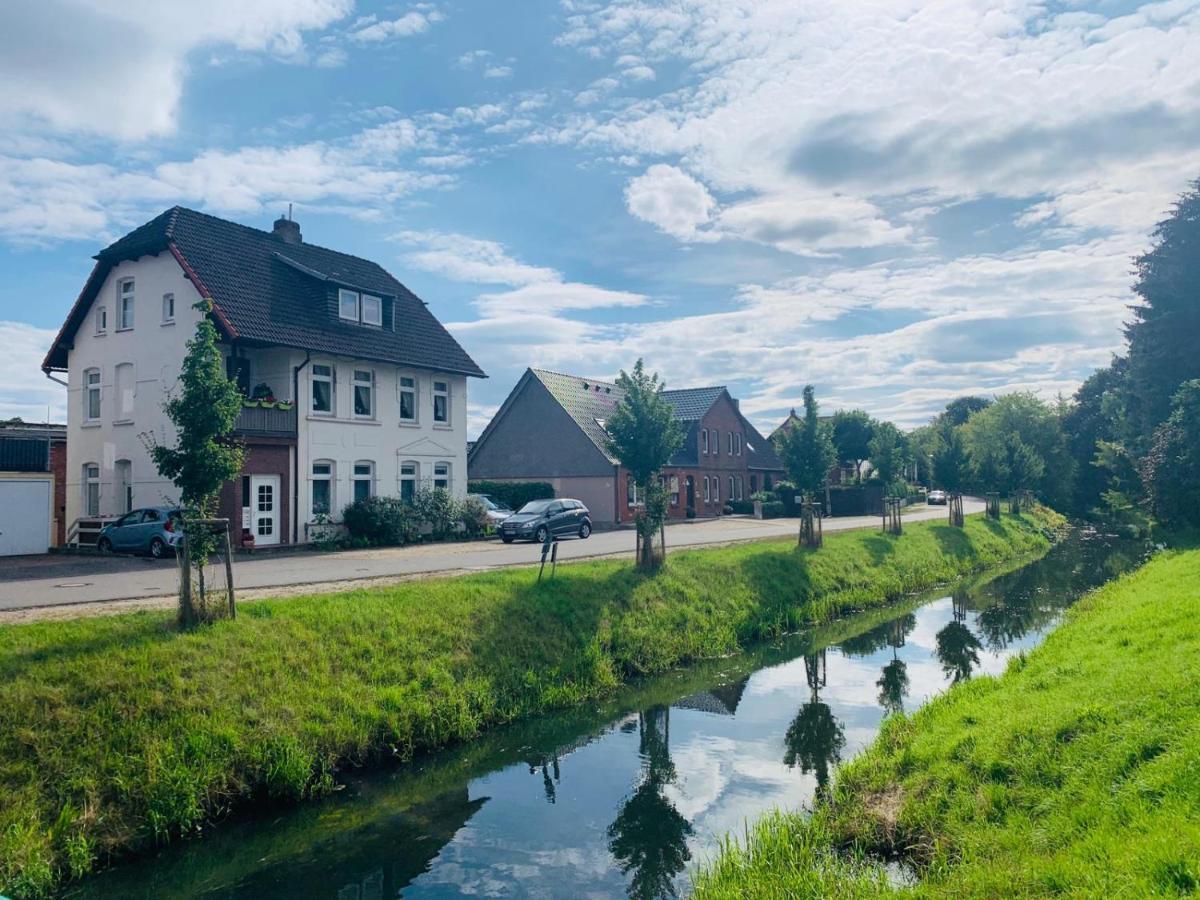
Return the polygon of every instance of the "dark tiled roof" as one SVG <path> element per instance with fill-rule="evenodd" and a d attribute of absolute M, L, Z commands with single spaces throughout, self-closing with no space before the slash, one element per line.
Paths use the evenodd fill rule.
<path fill-rule="evenodd" d="M 115 242 L 97 255 L 98 264 L 42 366 L 47 369 L 65 369 L 68 345 L 110 269 L 120 261 L 172 249 L 202 294 L 211 295 L 218 320 L 231 338 L 483 377 L 483 372 L 419 299 L 375 262 L 306 243 L 286 243 L 274 234 L 176 206 Z M 336 289 L 339 285 L 380 295 L 384 302 L 384 328 L 345 323 L 337 316 Z"/>
<path fill-rule="evenodd" d="M 686 421 L 697 420 L 703 417 L 726 389 L 722 386 L 692 388 L 664 391 L 663 396 L 673 407 L 675 411 L 675 418 L 680 421 Z"/>

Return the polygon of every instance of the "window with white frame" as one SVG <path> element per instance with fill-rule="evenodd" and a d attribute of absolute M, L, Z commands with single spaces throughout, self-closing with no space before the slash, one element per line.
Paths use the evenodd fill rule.
<path fill-rule="evenodd" d="M 708 429 L 701 429 L 701 451 L 703 455 L 707 455 L 709 452 L 709 434 Z"/>
<path fill-rule="evenodd" d="M 374 495 L 374 475 L 375 467 L 372 461 L 356 461 L 353 468 L 353 501 L 365 500 Z"/>
<path fill-rule="evenodd" d="M 402 423 L 414 423 L 418 421 L 418 383 L 416 377 L 411 375 L 399 375 L 399 418 Z"/>
<path fill-rule="evenodd" d="M 135 284 L 134 279 L 125 279 L 118 284 L 118 313 L 117 330 L 131 330 L 134 326 L 135 296 L 134 290 Z"/>
<path fill-rule="evenodd" d="M 450 399 L 449 382 L 436 380 L 433 383 L 433 419 L 435 423 L 448 423 L 450 414 Z"/>
<path fill-rule="evenodd" d="M 734 434 L 732 431 L 728 433 L 728 455 L 733 456 L 734 454 Z"/>
<path fill-rule="evenodd" d="M 704 500 L 706 503 L 711 501 L 711 497 L 710 478 L 706 475 L 703 480 L 703 492 Z"/>
<path fill-rule="evenodd" d="M 361 322 L 365 324 L 378 326 L 382 326 L 382 299 L 376 296 L 365 294 L 361 294 Z"/>
<path fill-rule="evenodd" d="M 731 474 L 728 479 L 728 490 L 727 499 L 732 502 L 736 499 L 735 484 L 735 478 Z"/>
<path fill-rule="evenodd" d="M 741 502 L 744 498 L 744 481 L 742 475 L 738 475 L 737 480 L 737 499 Z"/>
<path fill-rule="evenodd" d="M 374 391 L 374 373 L 370 370 L 353 370 L 353 387 L 354 417 L 359 418 L 372 418 L 374 414 L 374 405 L 373 401 Z"/>
<path fill-rule="evenodd" d="M 84 413 L 84 419 L 89 422 L 99 420 L 101 416 L 101 403 L 102 397 L 101 374 L 99 369 L 89 369 L 84 371 L 84 389 L 83 393 Z"/>
<path fill-rule="evenodd" d="M 720 477 L 715 475 L 712 479 L 712 499 L 713 503 L 720 503 Z"/>
<path fill-rule="evenodd" d="M 334 462 L 326 460 L 317 460 L 312 463 L 312 501 L 311 505 L 313 516 L 324 515 L 330 515 L 334 505 Z"/>
<path fill-rule="evenodd" d="M 162 324 L 172 324 L 175 320 L 175 297 L 173 293 L 168 292 L 163 294 L 162 301 Z"/>
<path fill-rule="evenodd" d="M 400 485 L 400 496 L 403 501 L 411 503 L 415 497 L 417 480 L 419 476 L 419 465 L 414 461 L 403 461 L 400 465 L 399 473 Z"/>
<path fill-rule="evenodd" d="M 679 477 L 673 474 L 669 479 L 670 504 L 675 506 L 679 505 L 680 493 Z"/>
<path fill-rule="evenodd" d="M 358 322 L 360 317 L 359 306 L 359 294 L 354 291 L 343 289 L 339 289 L 339 317 L 346 320 Z"/>
<path fill-rule="evenodd" d="M 632 507 L 637 506 L 638 500 L 637 487 L 635 479 L 631 475 L 627 475 L 627 506 Z"/>
<path fill-rule="evenodd" d="M 450 472 L 451 470 L 449 462 L 435 462 L 434 467 L 433 485 L 436 488 L 449 491 L 450 487 Z"/>
<path fill-rule="evenodd" d="M 104 304 L 97 307 L 95 314 L 95 334 L 106 334 L 108 326 L 107 308 Z"/>
<path fill-rule="evenodd" d="M 85 515 L 93 517 L 100 515 L 100 467 L 96 464 L 88 463 L 83 466 L 83 486 Z"/>
<path fill-rule="evenodd" d="M 712 429 L 711 446 L 711 451 L 713 455 L 719 455 L 720 451 L 719 432 L 717 429 Z"/>
<path fill-rule="evenodd" d="M 736 455 L 741 456 L 742 454 L 742 448 L 743 444 L 742 435 L 740 432 L 735 435 L 735 449 Z"/>
<path fill-rule="evenodd" d="M 114 419 L 118 421 L 127 421 L 132 420 L 134 413 L 135 383 L 133 363 L 121 363 L 114 367 L 114 386 L 115 400 Z"/>
<path fill-rule="evenodd" d="M 312 410 L 313 414 L 332 415 L 334 410 L 334 367 L 326 364 L 312 364 Z"/>

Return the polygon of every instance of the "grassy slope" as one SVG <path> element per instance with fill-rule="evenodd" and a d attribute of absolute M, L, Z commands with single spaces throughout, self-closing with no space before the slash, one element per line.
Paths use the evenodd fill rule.
<path fill-rule="evenodd" d="M 1166 554 L 1089 596 L 1072 610 L 1066 623 L 1027 657 L 1017 657 L 1002 679 L 981 678 L 957 687 L 910 717 L 892 718 L 871 750 L 841 770 L 831 805 L 821 807 L 807 824 L 800 815 L 773 814 L 750 831 L 749 850 L 730 846 L 697 880 L 698 898 L 877 896 L 886 888 L 877 869 L 830 854 L 829 847 L 852 847 L 859 852 L 904 852 L 921 865 L 921 879 L 906 892 L 930 896 L 1166 896 L 1200 891 L 1200 549 Z"/>
<path fill-rule="evenodd" d="M 469 739 L 487 726 L 605 694 L 624 678 L 722 654 L 761 637 L 833 617 L 1047 546 L 1042 531 L 1053 514 L 991 522 L 973 516 L 964 531 L 933 524 L 910 525 L 901 539 L 863 532 L 833 535 L 819 553 L 798 552 L 788 541 L 681 552 L 655 577 L 642 576 L 624 562 L 601 561 L 564 566 L 554 581 L 537 585 L 529 569 L 411 582 L 384 589 L 249 604 L 237 620 L 181 635 L 163 614 L 147 613 L 0 628 L 0 891 L 31 896 L 116 854 L 196 831 L 240 802 L 255 799 L 295 800 L 329 789 L 337 765 L 368 763 Z"/>

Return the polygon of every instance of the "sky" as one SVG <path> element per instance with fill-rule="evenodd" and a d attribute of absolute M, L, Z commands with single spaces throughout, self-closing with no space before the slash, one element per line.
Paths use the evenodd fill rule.
<path fill-rule="evenodd" d="M 726 384 L 759 428 L 771 429 L 814 383 L 823 412 L 858 407 L 907 427 L 922 423 L 954 396 L 1032 390 L 1049 399 L 1068 393 L 1122 347 L 1133 261 L 1177 196 L 1200 172 L 1200 0 L 1148 3 L 790 0 L 546 0 L 383 3 L 325 0 L 17 0 L 5 4 L 0 50 L 0 345 L 6 348 L 0 416 L 65 420 L 65 390 L 42 376 L 40 362 L 102 247 L 175 203 L 266 229 L 291 203 L 306 240 L 378 261 L 423 299 L 491 377 L 469 383 L 471 436 L 480 431 L 528 365 L 605 379 L 642 358 L 674 388 Z"/>

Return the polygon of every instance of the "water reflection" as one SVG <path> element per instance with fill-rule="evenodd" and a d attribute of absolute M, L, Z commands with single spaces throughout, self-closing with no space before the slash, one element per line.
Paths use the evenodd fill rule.
<path fill-rule="evenodd" d="M 1036 644 L 1075 596 L 1109 576 L 1113 556 L 1132 566 L 1139 556 L 1098 542 L 1075 542 L 1052 552 L 1046 559 L 977 585 L 913 600 L 907 608 L 836 625 L 817 635 L 798 635 L 738 658 L 707 663 L 644 684 L 608 704 L 525 722 L 401 769 L 352 782 L 348 791 L 327 802 L 228 826 L 204 841 L 168 848 L 158 857 L 94 878 L 77 889 L 77 896 L 271 898 L 307 896 L 355 900 L 379 897 L 520 896 L 674 897 L 686 891 L 688 865 L 712 853 L 724 836 L 771 807 L 801 807 L 829 788 L 838 763 L 871 742 L 884 716 L 914 708 L 955 681 L 1002 671 L 1010 655 Z"/>

